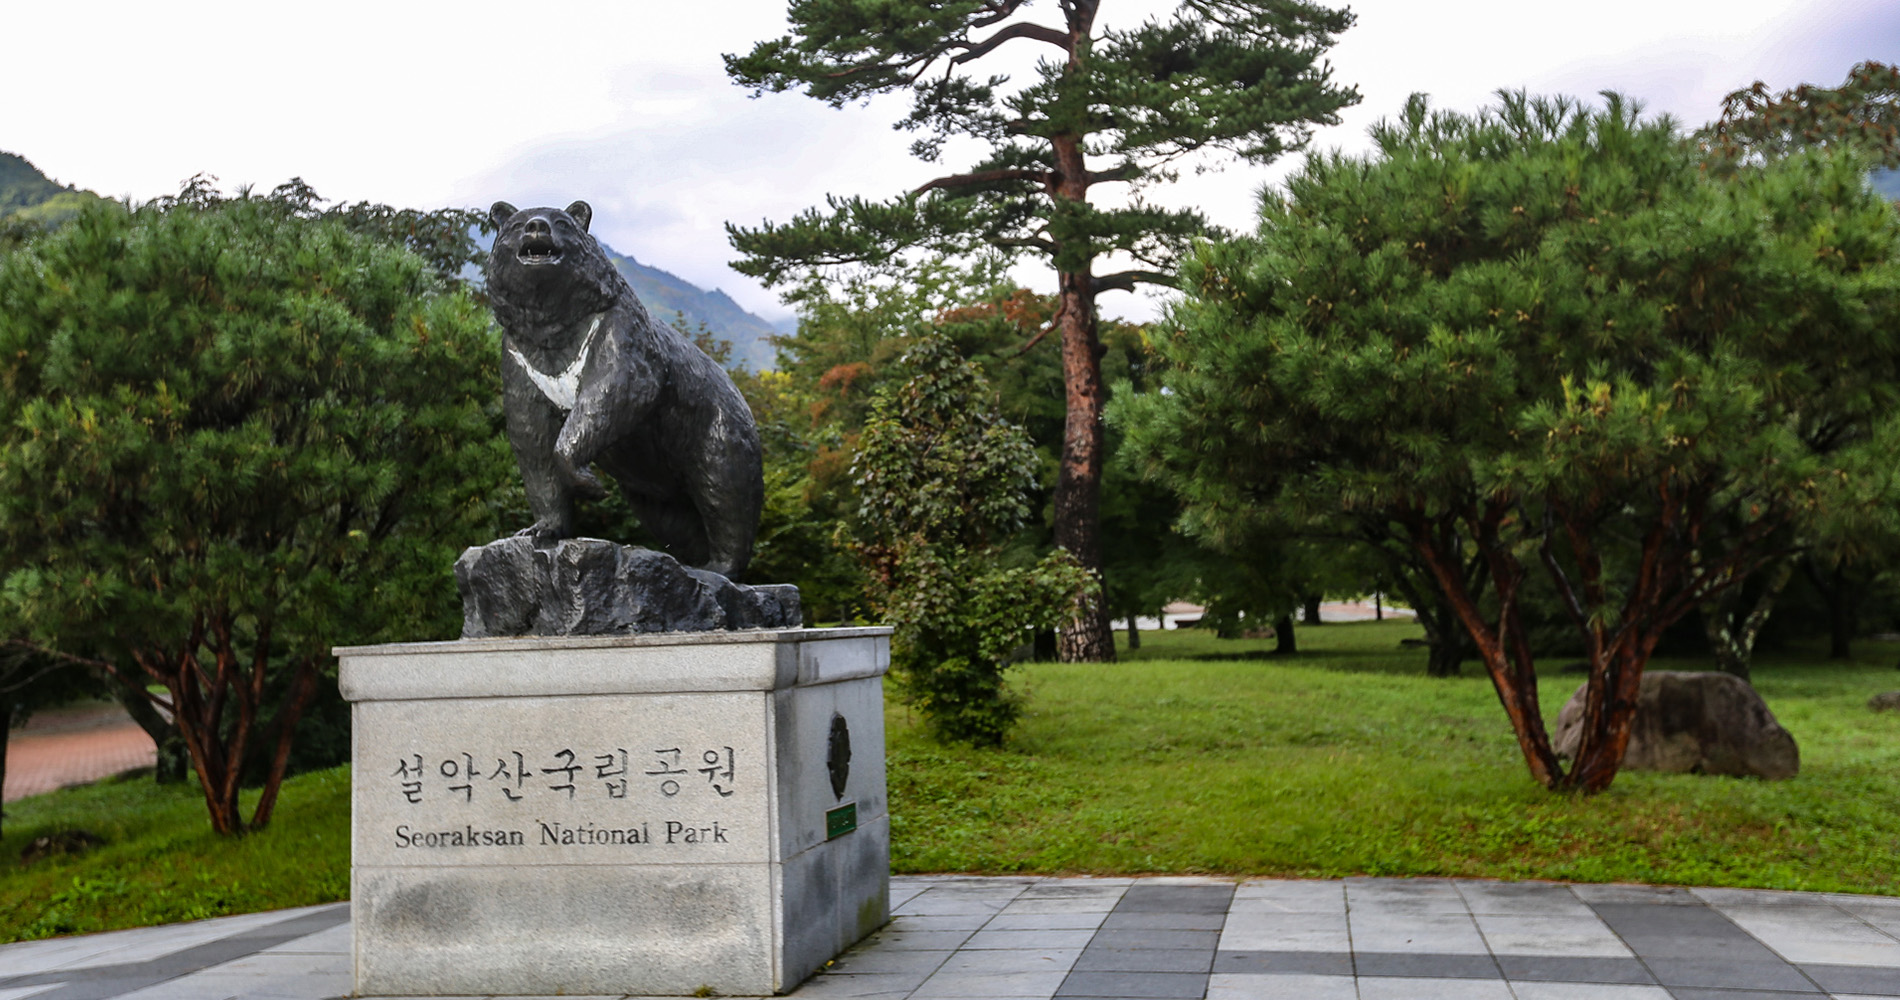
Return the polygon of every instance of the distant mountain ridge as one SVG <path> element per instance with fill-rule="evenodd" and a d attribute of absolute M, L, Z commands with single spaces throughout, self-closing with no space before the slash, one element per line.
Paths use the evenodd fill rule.
<path fill-rule="evenodd" d="M 12 216 L 40 223 L 56 223 L 74 215 L 89 201 L 100 197 L 93 193 L 54 182 L 23 157 L 0 150 L 0 216 Z"/>
<path fill-rule="evenodd" d="M 776 350 L 770 338 L 795 330 L 795 318 L 775 324 L 745 310 L 721 290 L 706 291 L 669 272 L 640 262 L 616 251 L 603 242 L 601 246 L 615 266 L 656 319 L 672 323 L 682 318 L 689 329 L 703 324 L 716 335 L 734 344 L 731 362 L 756 371 L 772 369 L 776 364 Z"/>
<path fill-rule="evenodd" d="M 771 337 L 795 330 L 795 318 L 775 324 L 743 309 L 722 290 L 706 291 L 673 274 L 617 252 L 603 243 L 602 248 L 657 320 L 676 323 L 683 317 L 685 326 L 692 330 L 703 324 L 713 334 L 734 344 L 731 361 L 758 372 L 776 367 L 776 354 Z M 0 217 L 16 217 L 46 224 L 55 224 L 77 213 L 86 202 L 100 197 L 92 192 L 54 182 L 22 156 L 0 151 Z M 479 282 L 478 272 L 465 276 Z"/>

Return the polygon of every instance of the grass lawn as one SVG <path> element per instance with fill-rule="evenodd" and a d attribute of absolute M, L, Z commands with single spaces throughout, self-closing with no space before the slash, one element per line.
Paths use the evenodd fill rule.
<path fill-rule="evenodd" d="M 1398 647 L 1415 626 L 1391 622 L 1329 625 L 1301 631 L 1302 656 L 1264 659 L 1271 641 L 1219 640 L 1197 631 L 1145 635 L 1144 649 L 1114 665 L 1028 664 L 1016 676 L 1028 707 L 1010 745 L 996 752 L 938 746 L 922 736 L 906 708 L 892 700 L 887 718 L 896 872 L 1193 873 L 1300 876 L 1443 875 L 1751 886 L 1900 894 L 1900 713 L 1874 714 L 1864 706 L 1871 693 L 1900 688 L 1893 646 L 1863 641 L 1859 664 L 1829 664 L 1812 651 L 1762 659 L 1755 684 L 1802 746 L 1802 773 L 1788 782 L 1628 773 L 1594 799 L 1554 795 L 1532 785 L 1491 687 L 1480 675 L 1438 681 L 1423 676 L 1423 651 Z M 348 893 L 348 768 L 340 768 L 290 779 L 269 831 L 232 841 L 213 836 L 195 790 L 129 779 L 9 803 L 0 847 L 0 942 L 339 900 Z M 76 826 L 105 837 L 107 845 L 87 855 L 20 865 L 19 852 L 32 836 Z M 1550 720 L 1580 678 L 1550 676 L 1543 693 Z M 1694 668 L 1695 664 L 1657 660 L 1657 668 Z"/>
<path fill-rule="evenodd" d="M 1388 622 L 1330 625 L 1301 631 L 1302 656 L 1261 659 L 1271 641 L 1218 640 L 1203 632 L 1148 633 L 1143 650 L 1115 665 L 1035 664 L 1018 676 L 1029 706 L 1010 746 L 1000 751 L 945 749 L 925 740 L 900 706 L 892 706 L 890 738 L 895 870 L 902 872 L 1174 872 L 1301 876 L 1430 875 L 1667 883 L 1897 893 L 1900 885 L 1900 715 L 1869 712 L 1864 703 L 1874 692 L 1900 688 L 1891 645 L 1861 642 L 1865 661 L 1847 666 L 1804 657 L 1766 657 L 1756 666 L 1756 686 L 1802 747 L 1802 772 L 1789 782 L 1630 772 L 1594 799 L 1552 794 L 1532 783 L 1489 681 L 1470 663 L 1462 679 L 1423 677 L 1423 651 L 1398 647 L 1416 626 Z M 1549 725 L 1581 677 L 1552 675 L 1541 690 Z M 1700 664 L 1657 660 L 1656 668 L 1694 669 Z"/>

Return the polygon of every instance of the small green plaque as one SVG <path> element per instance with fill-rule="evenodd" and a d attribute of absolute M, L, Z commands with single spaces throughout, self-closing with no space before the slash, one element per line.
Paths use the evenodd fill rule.
<path fill-rule="evenodd" d="M 854 831 L 857 827 L 856 803 L 852 801 L 826 812 L 827 841 Z"/>

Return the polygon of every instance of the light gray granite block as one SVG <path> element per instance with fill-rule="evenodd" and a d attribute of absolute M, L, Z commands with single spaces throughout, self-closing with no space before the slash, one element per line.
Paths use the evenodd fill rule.
<path fill-rule="evenodd" d="M 889 821 L 884 768 L 882 676 L 889 664 L 887 629 L 801 629 L 618 637 L 489 639 L 339 649 L 342 691 L 353 704 L 353 983 L 357 995 L 686 995 L 704 987 L 726 996 L 785 992 L 889 919 Z"/>

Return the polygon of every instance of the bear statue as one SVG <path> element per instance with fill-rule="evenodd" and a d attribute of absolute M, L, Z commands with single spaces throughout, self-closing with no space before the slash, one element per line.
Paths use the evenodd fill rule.
<path fill-rule="evenodd" d="M 587 203 L 578 200 L 565 210 L 494 204 L 489 217 L 498 230 L 488 266 L 487 289 L 494 315 L 504 331 L 503 394 L 506 426 L 536 521 L 521 532 L 542 547 L 574 536 L 574 500 L 605 495 L 593 465 L 616 482 L 645 528 L 680 562 L 738 581 L 750 560 L 764 494 L 761 447 L 751 411 L 725 371 L 670 325 L 655 321 L 588 231 L 592 213 Z"/>

